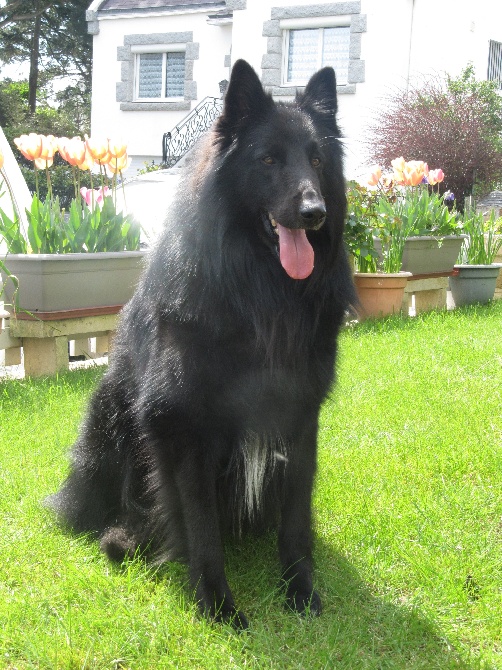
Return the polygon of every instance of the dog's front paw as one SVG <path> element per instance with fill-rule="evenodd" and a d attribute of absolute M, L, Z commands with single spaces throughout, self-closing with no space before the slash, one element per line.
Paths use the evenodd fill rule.
<path fill-rule="evenodd" d="M 286 603 L 289 608 L 303 615 L 317 616 L 321 614 L 322 608 L 321 600 L 318 593 L 315 591 L 303 591 L 289 587 L 286 596 Z"/>
<path fill-rule="evenodd" d="M 206 617 L 216 622 L 228 624 L 237 630 L 245 630 L 250 626 L 247 618 L 241 611 L 237 609 L 231 596 L 227 595 L 219 599 L 213 598 L 201 598 L 199 595 L 198 604 L 200 612 Z"/>
<path fill-rule="evenodd" d="M 245 630 L 249 628 L 249 621 L 245 615 L 234 607 L 226 608 L 222 608 L 212 617 L 215 621 L 231 625 L 235 630 Z"/>

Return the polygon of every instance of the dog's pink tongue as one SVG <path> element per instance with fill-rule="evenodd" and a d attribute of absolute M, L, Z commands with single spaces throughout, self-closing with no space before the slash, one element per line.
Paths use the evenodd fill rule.
<path fill-rule="evenodd" d="M 277 223 L 277 230 L 279 234 L 279 242 L 280 260 L 284 269 L 291 278 L 296 279 L 305 279 L 312 273 L 314 266 L 314 251 L 307 238 L 305 230 L 301 229 L 289 229 Z"/>

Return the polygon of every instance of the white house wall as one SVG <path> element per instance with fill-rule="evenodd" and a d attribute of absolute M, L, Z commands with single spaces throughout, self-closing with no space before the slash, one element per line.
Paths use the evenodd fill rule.
<path fill-rule="evenodd" d="M 119 135 L 127 142 L 130 155 L 160 161 L 162 135 L 173 128 L 189 111 L 122 111 L 116 97 L 116 82 L 121 82 L 121 63 L 117 59 L 117 47 L 124 45 L 124 35 L 193 31 L 193 42 L 199 43 L 199 56 L 194 62 L 194 81 L 197 87 L 197 100 L 208 96 L 219 97 L 219 82 L 229 78 L 229 67 L 225 65 L 225 57 L 230 54 L 231 26 L 216 26 L 207 24 L 207 12 L 187 15 L 172 15 L 105 19 L 99 21 L 99 33 L 93 37 L 93 65 L 91 132 L 94 137 L 106 137 Z M 191 107 L 195 106 L 198 101 L 193 101 Z"/>
<path fill-rule="evenodd" d="M 352 92 L 339 95 L 339 120 L 345 139 L 347 176 L 356 177 L 365 173 L 367 161 L 364 145 L 367 125 L 384 101 L 384 97 L 397 86 L 401 87 L 423 75 L 448 73 L 455 76 L 471 61 L 474 65 L 478 78 L 486 78 L 489 39 L 502 42 L 502 0 L 360 0 L 360 11 L 364 26 L 358 35 L 362 75 L 355 85 L 347 88 Z M 321 6 L 345 5 L 353 11 L 355 2 L 325 2 L 321 0 L 227 0 L 227 6 L 233 10 L 233 24 L 222 27 L 207 25 L 207 13 L 109 19 L 99 21 L 99 33 L 94 38 L 92 134 L 103 135 L 119 132 L 128 143 L 131 155 L 160 158 L 162 133 L 173 127 L 188 112 L 122 111 L 117 101 L 115 83 L 121 79 L 121 65 L 117 58 L 117 46 L 123 44 L 124 34 L 193 31 L 193 40 L 199 44 L 199 57 L 194 62 L 194 79 L 196 83 L 198 101 L 207 95 L 219 96 L 218 82 L 229 77 L 224 57 L 231 53 L 231 63 L 243 57 L 261 74 L 265 72 L 267 49 L 266 25 L 271 20 L 272 8 L 308 8 Z"/>

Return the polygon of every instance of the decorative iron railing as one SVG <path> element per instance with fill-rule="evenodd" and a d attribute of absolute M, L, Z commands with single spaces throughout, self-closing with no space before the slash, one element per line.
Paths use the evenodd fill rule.
<path fill-rule="evenodd" d="M 190 150 L 201 135 L 208 130 L 214 121 L 221 113 L 223 106 L 222 98 L 206 97 L 171 131 L 164 134 L 162 140 L 162 162 L 168 167 L 172 167 Z"/>

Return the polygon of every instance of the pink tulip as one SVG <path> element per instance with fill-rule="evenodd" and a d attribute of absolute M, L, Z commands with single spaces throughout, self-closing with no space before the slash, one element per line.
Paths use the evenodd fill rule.
<path fill-rule="evenodd" d="M 437 170 L 433 170 L 429 171 L 427 178 L 428 183 L 433 186 L 434 185 L 440 183 L 444 180 L 444 174 L 442 170 L 440 169 L 435 169 Z"/>
<path fill-rule="evenodd" d="M 92 207 L 94 198 L 94 203 L 101 207 L 106 196 L 110 195 L 110 189 L 106 186 L 94 190 L 83 187 L 80 189 L 80 193 L 85 202 L 88 207 Z"/>

